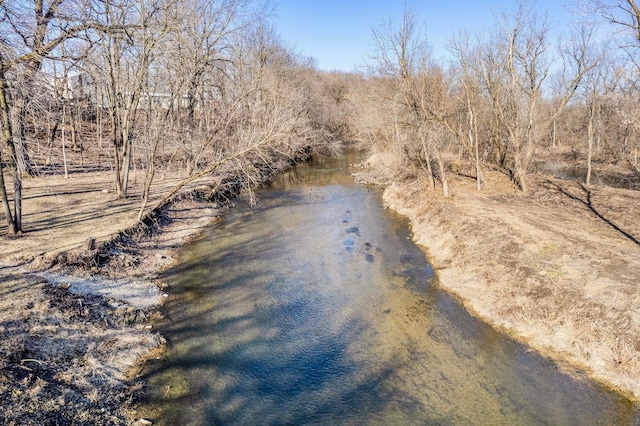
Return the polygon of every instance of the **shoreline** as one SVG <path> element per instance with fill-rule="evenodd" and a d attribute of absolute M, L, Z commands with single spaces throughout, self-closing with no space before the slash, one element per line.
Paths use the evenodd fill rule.
<path fill-rule="evenodd" d="M 142 224 L 132 220 L 137 211 L 131 208 L 132 200 L 110 200 L 100 188 L 100 180 L 93 176 L 85 177 L 94 183 L 92 196 L 79 198 L 77 208 L 83 212 L 82 220 L 66 222 L 66 226 L 59 230 L 44 228 L 7 241 L 9 256 L 0 263 L 0 370 L 0 423 L 10 425 L 50 422 L 85 425 L 106 422 L 110 424 L 148 424 L 136 414 L 138 396 L 144 385 L 138 378 L 145 361 L 161 354 L 164 338 L 155 331 L 152 324 L 160 315 L 159 308 L 167 296 L 161 275 L 179 261 L 179 251 L 220 217 L 234 197 L 240 194 L 244 182 L 241 174 L 226 177 L 223 185 L 214 182 L 189 186 L 146 214 Z M 36 190 L 55 196 L 54 202 L 64 208 L 70 200 L 52 193 L 50 187 L 58 182 L 29 181 Z M 298 157 L 275 168 L 265 169 L 258 184 L 264 184 L 277 172 L 309 154 L 304 149 Z M 174 186 L 175 179 L 159 183 L 155 193 L 158 200 Z M 115 213 L 101 215 L 94 205 L 97 199 L 116 208 Z M 90 248 L 84 242 L 90 235 L 99 237 Z M 33 204 L 28 204 L 39 221 L 42 212 Z M 49 203 L 46 210 L 55 211 L 55 207 Z M 64 180 L 65 186 L 78 183 Z M 39 244 L 27 245 L 32 238 Z"/>
<path fill-rule="evenodd" d="M 0 415 L 0 424 L 20 424 L 38 418 L 37 410 L 44 408 L 48 417 L 64 423 L 88 424 L 109 419 L 114 424 L 141 424 L 136 414 L 137 396 L 143 385 L 137 378 L 146 360 L 160 355 L 165 340 L 152 327 L 166 296 L 160 275 L 178 262 L 178 251 L 201 234 L 205 228 L 218 219 L 223 208 L 204 201 L 178 201 L 164 211 L 169 220 L 158 231 L 135 242 L 135 252 L 116 256 L 114 264 L 103 267 L 100 273 L 62 262 L 51 266 L 52 261 L 60 261 L 60 254 L 44 255 L 25 265 L 6 266 L 0 269 L 1 293 L 10 294 L 25 302 L 24 306 L 5 297 L 0 302 L 0 319 L 13 312 L 23 318 L 24 326 L 0 326 L 0 332 L 7 338 L 0 350 L 7 360 L 0 363 L 0 396 L 4 396 L 4 415 Z M 75 259 L 94 255 L 83 249 L 76 249 L 78 253 L 66 252 L 64 259 Z M 122 271 L 121 266 L 135 262 L 135 271 Z M 20 385 L 14 382 L 24 376 Z"/>
<path fill-rule="evenodd" d="M 434 268 L 439 285 L 459 299 L 469 312 L 556 363 L 558 367 L 570 374 L 574 370 L 636 403 L 640 402 L 640 325 L 635 311 L 640 300 L 635 290 L 636 279 L 640 279 L 640 262 L 633 258 L 639 248 L 605 227 L 598 230 L 596 237 L 580 236 L 580 229 L 591 229 L 597 220 L 576 203 L 566 204 L 555 201 L 539 204 L 535 197 L 503 191 L 476 193 L 471 183 L 458 180 L 453 183 L 454 197 L 446 198 L 426 189 L 426 184 L 393 183 L 384 188 L 383 196 L 384 204 L 410 220 L 413 241 L 420 245 Z M 590 248 L 579 250 L 578 245 L 586 243 L 578 238 L 586 238 L 608 246 L 615 256 L 588 252 Z M 550 226 L 554 219 L 572 221 L 575 232 L 557 235 L 558 229 Z M 629 275 L 617 280 L 621 265 Z M 537 216 L 545 216 L 545 220 L 532 220 Z"/>

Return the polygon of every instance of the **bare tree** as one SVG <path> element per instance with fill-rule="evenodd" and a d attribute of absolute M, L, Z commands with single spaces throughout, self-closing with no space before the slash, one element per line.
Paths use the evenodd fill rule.
<path fill-rule="evenodd" d="M 142 221 L 149 199 L 151 188 L 155 175 L 158 161 L 157 156 L 158 148 L 162 139 L 167 137 L 171 130 L 167 119 L 172 110 L 171 106 L 165 108 L 163 105 L 154 104 L 150 96 L 146 98 L 146 105 L 141 106 L 144 112 L 143 129 L 140 136 L 139 148 L 142 152 L 143 156 L 143 163 L 145 167 L 145 179 L 143 187 L 142 200 L 138 215 L 138 221 Z"/>
<path fill-rule="evenodd" d="M 150 66 L 161 41 L 172 27 L 172 7 L 175 3 L 162 0 L 128 0 L 115 2 L 109 1 L 93 1 L 93 14 L 98 17 L 105 30 L 101 37 L 101 59 L 105 67 L 97 67 L 105 73 L 101 76 L 110 118 L 116 190 L 119 198 L 126 198 L 129 184 L 129 173 L 131 167 L 138 111 L 143 96 L 153 96 L 145 91 Z"/>
<path fill-rule="evenodd" d="M 586 107 L 587 154 L 586 167 L 585 184 L 590 185 L 592 176 L 592 166 L 595 141 L 598 130 L 603 102 L 606 96 L 610 95 L 612 89 L 615 85 L 616 77 L 612 62 L 605 60 L 607 48 L 606 44 L 598 44 L 592 43 L 589 47 L 594 57 L 594 67 L 586 72 L 581 83 L 581 87 L 579 97 Z"/>
<path fill-rule="evenodd" d="M 253 29 L 259 33 L 237 34 L 238 37 L 249 37 L 250 43 L 237 41 L 234 45 L 234 56 L 229 58 L 230 69 L 228 75 L 232 77 L 216 110 L 226 116 L 221 129 L 208 133 L 208 139 L 202 143 L 213 148 L 212 156 L 201 168 L 195 169 L 161 201 L 160 205 L 165 203 L 184 186 L 201 179 L 213 180 L 216 187 L 220 186 L 225 179 L 217 173 L 231 165 L 243 175 L 246 189 L 261 181 L 265 169 L 278 169 L 301 153 L 305 148 L 315 146 L 328 139 L 323 129 L 313 125 L 307 76 L 309 71 L 305 65 L 280 45 L 278 41 L 260 33 L 270 29 L 259 26 Z"/>
<path fill-rule="evenodd" d="M 636 175 L 640 174 L 640 168 L 638 164 L 638 146 L 633 137 L 637 135 L 638 128 L 637 111 L 637 100 L 640 86 L 637 81 L 637 74 L 640 69 L 640 7 L 636 0 L 615 1 L 607 0 L 596 0 L 591 5 L 593 9 L 615 28 L 620 30 L 616 38 L 621 52 L 624 52 L 627 62 L 634 69 L 624 71 L 625 65 L 618 69 L 619 84 L 613 95 L 608 97 L 607 116 L 611 121 L 608 129 L 609 137 L 605 140 L 616 157 L 625 161 Z M 618 134 L 617 141 L 611 137 Z"/>
<path fill-rule="evenodd" d="M 3 131 L 0 143 L 9 148 L 9 162 L 14 188 L 14 208 L 13 215 L 7 199 L 4 177 L 0 180 L 0 193 L 10 235 L 22 233 L 22 172 L 29 172 L 30 168 L 24 141 L 25 98 L 17 95 L 11 96 L 11 92 L 20 80 L 24 87 L 29 87 L 46 59 L 55 56 L 55 50 L 71 39 L 81 36 L 86 31 L 96 26 L 91 22 L 84 22 L 79 17 L 78 5 L 70 0 L 62 0 L 23 2 L 16 0 L 5 0 L 0 2 L 0 109 L 0 119 Z"/>
<path fill-rule="evenodd" d="M 467 120 L 457 120 L 453 119 L 446 122 L 448 127 L 473 160 L 475 164 L 477 189 L 480 190 L 484 185 L 486 180 L 482 165 L 480 150 L 480 144 L 479 123 L 481 106 L 484 100 L 482 90 L 482 67 L 479 49 L 470 45 L 469 34 L 461 33 L 458 37 L 453 39 L 449 46 L 457 61 L 459 75 L 457 79 L 460 86 L 459 94 L 456 98 L 466 112 Z"/>
<path fill-rule="evenodd" d="M 639 107 L 638 97 L 640 82 L 636 73 L 624 68 L 618 68 L 608 78 L 609 82 L 601 99 L 600 106 L 603 125 L 602 138 L 615 160 L 626 164 L 636 175 L 640 175 L 640 166 L 638 160 L 638 134 L 640 134 L 640 123 L 637 112 Z"/>
<path fill-rule="evenodd" d="M 373 35 L 376 48 L 373 69 L 389 87 L 389 102 L 395 103 L 395 138 L 401 143 L 403 152 L 412 151 L 423 157 L 419 161 L 425 165 L 432 183 L 433 171 L 430 158 L 435 157 L 438 165 L 438 177 L 441 182 L 444 196 L 449 196 L 446 167 L 441 148 L 446 139 L 440 130 L 446 123 L 445 101 L 448 84 L 441 69 L 431 61 L 429 48 L 425 38 L 418 29 L 413 12 L 407 8 L 398 27 L 389 20 L 374 30 Z"/>
<path fill-rule="evenodd" d="M 575 93 L 584 74 L 595 66 L 595 59 L 588 55 L 588 46 L 592 39 L 593 33 L 583 27 L 571 37 L 569 41 L 557 55 L 562 59 L 558 90 L 555 96 L 556 101 L 552 109 L 545 114 L 542 108 L 545 88 L 551 71 L 552 57 L 549 51 L 548 30 L 545 18 L 540 18 L 521 5 L 513 18 L 506 17 L 503 25 L 495 35 L 484 42 L 482 47 L 483 87 L 490 99 L 492 112 L 513 158 L 513 162 L 509 167 L 509 172 L 514 182 L 524 191 L 528 189 L 527 176 L 533 158 L 541 139 Z"/>
<path fill-rule="evenodd" d="M 640 8 L 635 0 L 618 0 L 614 1 L 608 0 L 595 0 L 590 3 L 591 8 L 601 15 L 605 20 L 626 30 L 634 41 L 635 46 L 640 48 Z"/>
<path fill-rule="evenodd" d="M 236 35 L 242 32 L 251 32 L 260 14 L 269 12 L 261 8 L 254 9 L 253 2 L 245 0 L 224 0 L 212 2 L 201 0 L 184 0 L 179 15 L 179 23 L 163 43 L 163 56 L 159 58 L 165 80 L 164 91 L 170 93 L 175 103 L 171 116 L 172 123 L 181 128 L 178 137 L 188 174 L 198 168 L 203 156 L 211 146 L 210 132 L 221 132 L 220 124 L 224 123 L 224 112 L 220 108 L 220 103 L 229 82 L 227 73 L 235 66 L 232 56 L 239 39 Z"/>

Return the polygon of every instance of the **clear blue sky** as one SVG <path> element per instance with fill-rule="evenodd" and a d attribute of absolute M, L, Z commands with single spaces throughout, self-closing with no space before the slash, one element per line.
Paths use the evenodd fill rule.
<path fill-rule="evenodd" d="M 274 24 L 284 40 L 300 54 L 316 58 L 319 69 L 330 70 L 352 71 L 367 58 L 371 51 L 371 37 L 372 29 L 383 21 L 391 18 L 397 23 L 401 17 L 405 7 L 404 0 L 274 0 L 276 4 Z M 423 25 L 435 56 L 444 55 L 446 51 L 446 40 L 463 27 L 472 34 L 484 28 L 490 28 L 502 12 L 513 12 L 518 2 L 514 0 L 413 0 L 406 3 L 413 6 L 418 23 Z M 538 0 L 535 4 L 535 10 L 539 13 L 547 12 L 551 23 L 556 28 L 566 28 L 566 24 L 571 18 L 570 9 L 575 7 L 575 0 Z"/>

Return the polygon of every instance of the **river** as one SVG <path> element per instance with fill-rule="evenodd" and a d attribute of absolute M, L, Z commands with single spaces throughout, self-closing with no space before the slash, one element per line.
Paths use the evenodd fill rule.
<path fill-rule="evenodd" d="M 379 191 L 353 183 L 347 165 L 355 160 L 351 154 L 340 159 L 319 161 L 290 170 L 270 186 L 257 192 L 257 206 L 251 207 L 242 199 L 202 237 L 184 249 L 180 264 L 166 275 L 170 296 L 162 309 L 166 318 L 158 328 L 168 341 L 167 351 L 161 359 L 149 362 L 142 376 L 147 385 L 142 413 L 159 425 L 267 425 L 271 424 L 382 425 L 543 425 L 640 425 L 639 409 L 622 397 L 565 371 L 468 314 L 464 308 L 434 282 L 433 272 L 420 248 L 413 244 L 406 221 L 383 207 Z"/>

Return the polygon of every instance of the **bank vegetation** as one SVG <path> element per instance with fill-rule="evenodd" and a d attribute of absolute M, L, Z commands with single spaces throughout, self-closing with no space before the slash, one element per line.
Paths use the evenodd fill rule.
<path fill-rule="evenodd" d="M 199 1 L 126 0 L 116 1 L 37 0 L 32 2 L 6 1 L 0 3 L 0 112 L 2 137 L 0 193 L 6 233 L 13 236 L 29 230 L 29 224 L 22 221 L 23 178 L 62 173 L 66 175 L 91 170 L 111 170 L 113 177 L 113 190 L 119 198 L 128 198 L 132 172 L 146 181 L 140 207 L 140 219 L 144 215 L 149 188 L 157 173 L 185 172 L 189 181 L 204 178 L 228 162 L 243 170 L 247 183 L 259 178 L 262 169 L 300 155 L 303 150 L 326 150 L 339 135 L 342 114 L 340 81 L 316 70 L 311 59 L 296 54 L 283 43 L 269 22 L 270 11 L 256 2 L 243 0 Z"/>

